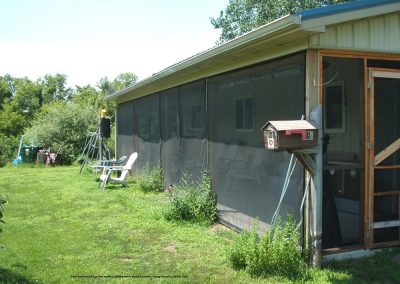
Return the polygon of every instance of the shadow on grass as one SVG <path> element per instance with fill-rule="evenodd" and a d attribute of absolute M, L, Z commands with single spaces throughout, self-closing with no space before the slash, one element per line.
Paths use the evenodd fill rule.
<path fill-rule="evenodd" d="M 399 268 L 400 262 L 400 248 L 393 249 L 386 249 L 382 252 L 378 252 L 375 256 L 357 259 L 338 261 L 332 261 L 323 267 L 333 272 L 344 273 L 348 275 L 349 279 L 335 279 L 335 276 L 330 277 L 330 283 L 400 283 L 400 272 Z"/>
<path fill-rule="evenodd" d="M 122 186 L 121 184 L 116 184 L 110 183 L 103 189 L 106 190 L 125 190 L 129 188 L 129 186 L 127 187 Z"/>
<path fill-rule="evenodd" d="M 12 283 L 25 284 L 42 283 L 36 280 L 27 279 L 26 277 L 21 275 L 14 271 L 13 271 L 3 268 L 0 267 L 0 283 Z"/>

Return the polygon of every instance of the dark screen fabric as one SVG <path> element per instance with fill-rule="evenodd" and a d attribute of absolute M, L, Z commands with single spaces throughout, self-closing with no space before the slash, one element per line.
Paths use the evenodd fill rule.
<path fill-rule="evenodd" d="M 118 133 L 117 142 L 117 156 L 118 158 L 124 155 L 128 156 L 134 151 L 133 138 L 133 118 L 134 102 L 130 101 L 118 105 L 117 110 L 117 135 Z"/>
<path fill-rule="evenodd" d="M 202 80 L 165 91 L 160 93 L 161 96 L 162 132 L 161 160 L 164 171 L 165 185 L 168 186 L 178 183 L 183 175 L 190 179 L 195 180 L 199 178 L 207 166 L 206 161 L 206 157 L 207 153 L 205 136 L 206 132 L 205 80 Z"/>
<path fill-rule="evenodd" d="M 180 134 L 179 127 L 180 123 L 179 112 L 179 105 L 178 88 L 175 88 L 161 93 L 162 119 L 162 144 L 161 159 L 164 175 L 165 185 L 167 186 L 175 184 L 179 182 L 180 172 L 180 140 L 179 138 Z"/>
<path fill-rule="evenodd" d="M 154 94 L 134 101 L 134 148 L 138 155 L 137 163 L 135 161 L 135 168 L 142 168 L 147 166 L 152 167 L 159 165 L 160 161 L 160 119 L 159 94 Z"/>
<path fill-rule="evenodd" d="M 268 228 L 280 197 L 290 157 L 286 151 L 273 151 L 265 149 L 263 143 L 263 134 L 259 129 L 269 120 L 291 120 L 300 119 L 304 111 L 304 88 L 305 76 L 304 55 L 301 54 L 273 62 L 212 78 L 208 82 L 209 110 L 211 114 L 211 151 L 210 162 L 213 184 L 218 196 L 218 204 L 222 221 L 242 229 L 250 229 L 254 222 L 258 222 L 260 232 Z M 290 212 L 297 220 L 299 217 L 299 203 L 302 197 L 303 185 L 303 167 L 298 163 L 282 206 L 281 214 L 283 218 Z"/>
<path fill-rule="evenodd" d="M 220 217 L 223 222 L 243 229 L 250 229 L 255 222 L 259 223 L 258 227 L 261 232 L 268 228 L 280 197 L 290 157 L 286 151 L 273 151 L 264 149 L 263 134 L 260 129 L 268 120 L 284 120 L 299 119 L 304 112 L 305 85 L 305 63 L 304 53 L 293 56 L 186 84 L 132 101 L 129 107 L 122 103 L 118 108 L 119 112 L 132 111 L 117 118 L 124 121 L 133 120 L 133 129 L 119 128 L 117 145 L 119 153 L 126 155 L 124 145 L 132 142 L 125 142 L 124 133 L 133 133 L 133 149 L 139 153 L 138 161 L 135 165 L 136 169 L 148 165 L 153 166 L 161 163 L 165 177 L 165 186 L 174 185 L 185 175 L 196 180 L 206 169 L 211 175 L 214 189 L 217 195 Z M 299 219 L 299 209 L 303 188 L 303 167 L 298 163 L 282 206 L 281 214 L 284 218 L 289 211 L 297 219 Z"/>
<path fill-rule="evenodd" d="M 208 157 L 206 136 L 207 130 L 207 122 L 206 97 L 205 80 L 204 80 L 182 86 L 179 91 L 180 97 L 181 121 L 181 136 L 180 147 L 181 151 L 180 167 L 182 171 L 190 175 L 193 180 L 197 180 L 207 168 L 207 155 Z"/>

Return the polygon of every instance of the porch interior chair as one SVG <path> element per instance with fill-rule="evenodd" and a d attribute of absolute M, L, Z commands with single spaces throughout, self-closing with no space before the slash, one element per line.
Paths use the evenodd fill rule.
<path fill-rule="evenodd" d="M 125 187 L 127 187 L 127 177 L 128 173 L 132 170 L 133 165 L 136 160 L 138 156 L 139 155 L 135 152 L 133 153 L 132 153 L 124 166 L 105 166 L 101 175 L 99 179 L 99 188 L 103 191 L 105 188 L 108 182 L 120 183 L 121 184 Z M 110 175 L 114 172 L 118 172 L 116 171 L 121 171 L 121 173 L 119 177 L 113 177 Z"/>

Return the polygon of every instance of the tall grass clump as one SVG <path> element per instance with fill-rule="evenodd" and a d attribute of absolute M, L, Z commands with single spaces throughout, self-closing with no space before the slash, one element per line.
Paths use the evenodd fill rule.
<path fill-rule="evenodd" d="M 137 172 L 134 176 L 135 179 L 138 184 L 139 188 L 144 192 L 162 192 L 164 189 L 164 177 L 162 169 L 160 165 L 159 165 L 152 167 L 151 167 L 147 165 L 146 166 Z"/>
<path fill-rule="evenodd" d="M 187 175 L 183 176 L 180 183 L 175 186 L 169 191 L 168 196 L 169 203 L 165 213 L 166 220 L 187 221 L 209 225 L 217 221 L 218 216 L 217 213 L 217 209 L 216 196 L 212 188 L 210 176 L 205 172 L 198 181 L 190 181 Z"/>
<path fill-rule="evenodd" d="M 256 277 L 281 276 L 291 279 L 304 279 L 307 275 L 308 270 L 302 250 L 300 246 L 300 233 L 292 216 L 289 215 L 284 225 L 281 225 L 280 219 L 268 232 L 266 232 L 261 239 L 258 237 L 256 227 L 249 231 L 242 232 L 236 239 L 228 254 L 229 260 L 232 266 L 238 270 L 243 269 L 247 271 L 251 276 Z"/>

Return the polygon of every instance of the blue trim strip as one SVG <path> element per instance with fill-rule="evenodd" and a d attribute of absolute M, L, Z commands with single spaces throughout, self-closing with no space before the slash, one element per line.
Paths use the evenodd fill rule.
<path fill-rule="evenodd" d="M 301 11 L 295 13 L 295 15 L 300 16 L 302 20 L 305 20 L 317 18 L 330 15 L 339 14 L 345 12 L 360 10 L 377 6 L 381 6 L 394 3 L 399 3 L 399 0 L 354 0 L 347 3 L 341 4 L 332 5 L 318 8 Z"/>

